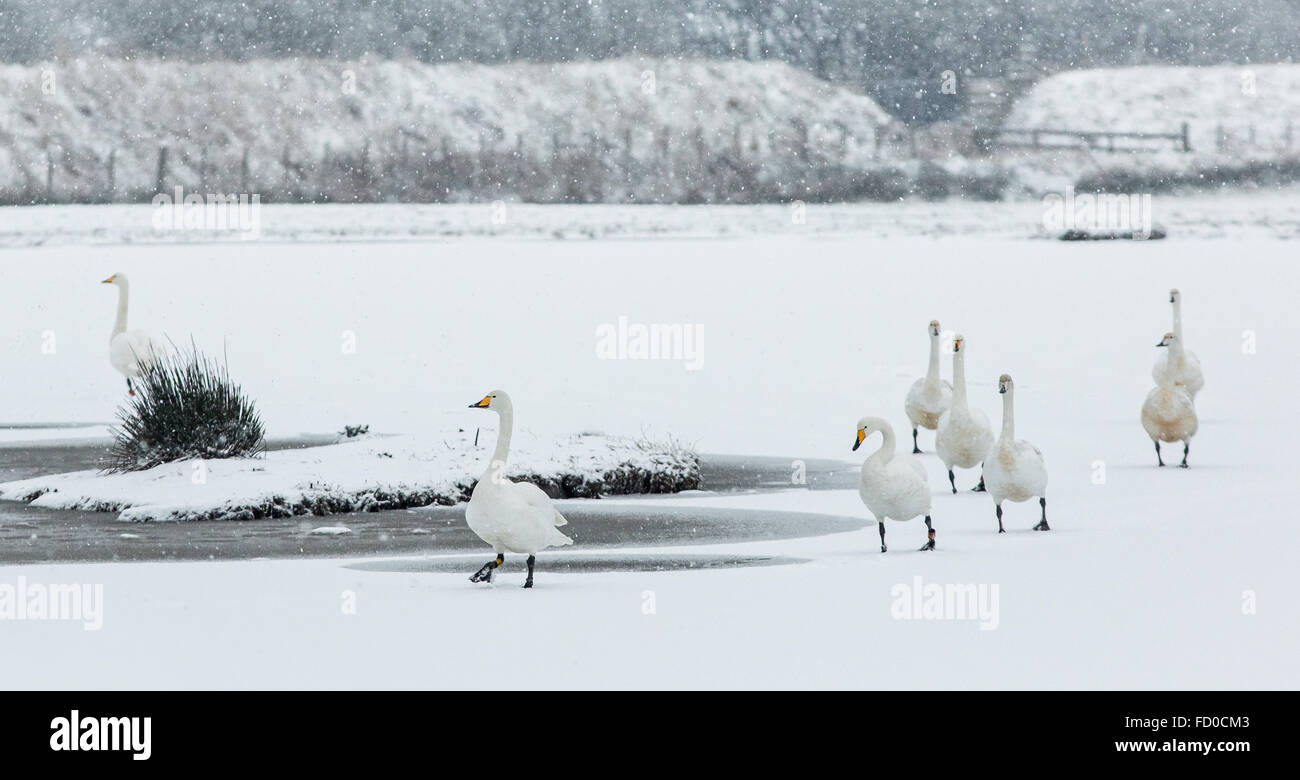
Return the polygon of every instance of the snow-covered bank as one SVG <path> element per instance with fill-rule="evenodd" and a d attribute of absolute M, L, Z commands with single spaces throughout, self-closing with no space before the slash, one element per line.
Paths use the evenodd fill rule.
<path fill-rule="evenodd" d="M 439 437 L 369 437 L 327 446 L 273 451 L 262 458 L 179 462 L 127 474 L 105 474 L 93 471 L 74 472 L 0 484 L 0 500 L 25 501 L 44 508 L 120 512 L 119 519 L 134 522 L 205 520 L 246 520 L 406 508 L 467 500 L 477 475 L 484 470 L 494 434 L 484 435 L 476 448 L 472 431 L 449 431 Z M 516 437 L 509 477 L 534 482 L 555 497 L 595 497 L 606 494 L 675 492 L 700 487 L 699 461 L 695 454 L 674 446 L 595 435 L 572 436 L 557 442 L 523 434 Z"/>

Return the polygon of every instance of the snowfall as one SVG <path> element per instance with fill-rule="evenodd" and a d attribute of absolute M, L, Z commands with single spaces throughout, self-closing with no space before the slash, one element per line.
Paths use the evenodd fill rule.
<path fill-rule="evenodd" d="M 486 558 L 465 558 L 465 574 L 385 570 L 351 559 L 0 566 L 0 589 L 19 582 L 103 585 L 102 629 L 88 632 L 80 621 L 0 620 L 0 687 L 15 688 L 1297 688 L 1300 608 L 1295 598 L 1295 480 L 1287 457 L 1297 436 L 1294 293 L 1300 288 L 1294 192 L 1204 200 L 1200 228 L 1174 229 L 1187 202 L 1155 200 L 1156 222 L 1172 226 L 1167 241 L 1067 243 L 1036 239 L 1035 210 L 1004 206 L 981 227 L 949 232 L 968 206 L 890 206 L 807 208 L 807 225 L 792 224 L 788 209 L 690 211 L 713 231 L 654 229 L 573 241 L 530 234 L 417 236 L 401 240 L 359 232 L 316 241 L 52 242 L 23 238 L 24 230 L 95 222 L 97 208 L 6 210 L 0 336 L 7 364 L 0 402 L 11 422 L 110 423 L 125 389 L 105 357 L 116 292 L 98 282 L 115 271 L 132 277 L 131 324 L 228 357 L 231 372 L 258 403 L 272 435 L 319 433 L 365 423 L 377 432 L 411 435 L 461 428 L 493 441 L 495 416 L 465 407 L 497 387 L 514 396 L 518 425 L 538 436 L 673 437 L 703 452 L 790 457 L 792 486 L 780 490 L 601 499 L 611 508 L 659 505 L 866 516 L 855 490 L 806 490 L 795 483 L 800 459 L 837 458 L 854 470 L 877 439 L 850 453 L 857 418 L 881 414 L 906 438 L 903 395 L 926 366 L 928 321 L 967 338 L 970 399 L 999 425 L 998 374 L 1016 378 L 1017 433 L 1045 452 L 1051 532 L 1033 533 L 1037 504 L 1007 505 L 1005 535 L 998 535 L 990 498 L 966 491 L 979 475 L 960 471 L 954 496 L 923 432 L 939 549 L 923 554 L 920 520 L 889 524 L 890 552 L 881 554 L 875 530 L 746 543 L 602 549 L 577 545 L 539 554 L 536 589 L 523 590 L 520 562 L 510 561 L 493 586 L 471 585 L 465 575 Z M 1169 287 L 1183 290 L 1185 338 L 1207 374 L 1188 469 L 1160 468 L 1138 418 L 1160 337 L 1170 326 Z M 633 323 L 692 324 L 703 340 L 696 371 L 684 360 L 602 360 L 596 334 L 622 317 Z M 560 557 L 645 555 L 779 556 L 798 560 L 785 565 L 676 571 L 547 572 Z M 909 606 L 924 588 L 972 585 L 995 607 L 980 619 L 933 619 Z M 292 220 L 321 223 L 319 210 L 266 212 L 265 229 L 295 236 Z M 584 225 L 583 211 L 529 210 L 529 219 Z M 755 230 L 727 232 L 740 213 Z"/>

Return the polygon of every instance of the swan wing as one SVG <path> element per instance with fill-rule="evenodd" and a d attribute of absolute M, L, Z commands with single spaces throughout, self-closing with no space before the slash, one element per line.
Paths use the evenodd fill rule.
<path fill-rule="evenodd" d="M 899 455 L 895 458 L 903 462 L 918 476 L 923 480 L 928 480 L 928 476 L 922 463 L 917 459 L 908 455 Z"/>
<path fill-rule="evenodd" d="M 518 497 L 529 506 L 553 515 L 555 526 L 562 526 L 567 524 L 567 520 L 554 508 L 551 498 L 535 484 L 527 482 L 510 483 L 517 492 Z"/>
<path fill-rule="evenodd" d="M 154 342 L 148 333 L 142 330 L 129 330 L 114 336 L 110 342 L 110 362 L 120 372 L 128 376 L 138 376 L 141 368 L 153 364 L 157 358 L 157 350 Z"/>

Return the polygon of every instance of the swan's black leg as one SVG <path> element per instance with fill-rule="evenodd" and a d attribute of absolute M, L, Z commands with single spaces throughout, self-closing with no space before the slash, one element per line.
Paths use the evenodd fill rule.
<path fill-rule="evenodd" d="M 1005 533 L 1002 521 L 1002 511 L 1000 503 L 996 505 L 996 514 L 998 521 L 998 533 Z"/>
<path fill-rule="evenodd" d="M 1042 516 L 1039 524 L 1034 526 L 1033 530 L 1038 531 L 1046 531 L 1051 530 L 1046 517 L 1046 501 L 1045 497 L 1040 497 L 1040 506 L 1042 510 Z"/>
<path fill-rule="evenodd" d="M 1184 468 L 1188 468 L 1188 464 L 1187 459 L 1189 451 L 1189 442 L 1184 441 L 1184 454 L 1180 467 Z"/>
<path fill-rule="evenodd" d="M 986 492 L 985 482 L 982 472 L 981 474 L 980 480 L 977 486 L 972 489 L 972 492 Z"/>
<path fill-rule="evenodd" d="M 952 487 L 952 491 L 955 495 L 958 492 L 955 486 L 955 477 L 953 471 L 949 468 L 948 474 Z"/>
<path fill-rule="evenodd" d="M 918 430 L 916 426 L 913 426 L 913 433 L 914 445 L 913 454 L 917 454 L 922 453 L 917 442 Z"/>
<path fill-rule="evenodd" d="M 471 582 L 491 582 L 495 569 L 500 567 L 504 563 L 504 558 L 503 554 L 498 554 L 494 560 L 490 561 L 478 570 L 470 579 Z"/>
<path fill-rule="evenodd" d="M 1161 467 L 1165 466 L 1161 457 L 1160 444 L 1158 440 L 1154 440 L 1156 452 L 1157 452 L 1158 466 Z"/>
<path fill-rule="evenodd" d="M 932 525 L 931 518 L 928 514 L 925 518 L 925 521 L 928 531 L 927 535 L 928 539 L 925 545 L 919 551 L 931 551 L 935 549 L 935 531 Z"/>
<path fill-rule="evenodd" d="M 878 521 L 879 533 L 881 541 L 881 553 L 887 552 L 887 547 L 885 543 L 885 525 L 883 521 Z"/>
<path fill-rule="evenodd" d="M 525 588 L 533 588 L 533 579 L 535 560 L 535 555 L 530 554 L 527 560 L 527 566 L 528 572 L 526 580 L 523 586 Z"/>

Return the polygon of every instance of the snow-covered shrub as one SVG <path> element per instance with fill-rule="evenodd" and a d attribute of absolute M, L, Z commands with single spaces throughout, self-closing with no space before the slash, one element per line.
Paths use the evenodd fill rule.
<path fill-rule="evenodd" d="M 163 352 L 134 382 L 137 392 L 119 412 L 119 424 L 114 430 L 115 440 L 109 451 L 108 472 L 136 471 L 179 460 L 248 457 L 262 453 L 265 448 L 263 424 L 253 403 L 229 377 L 227 366 L 203 355 L 195 347 L 188 354 L 174 348 Z"/>

